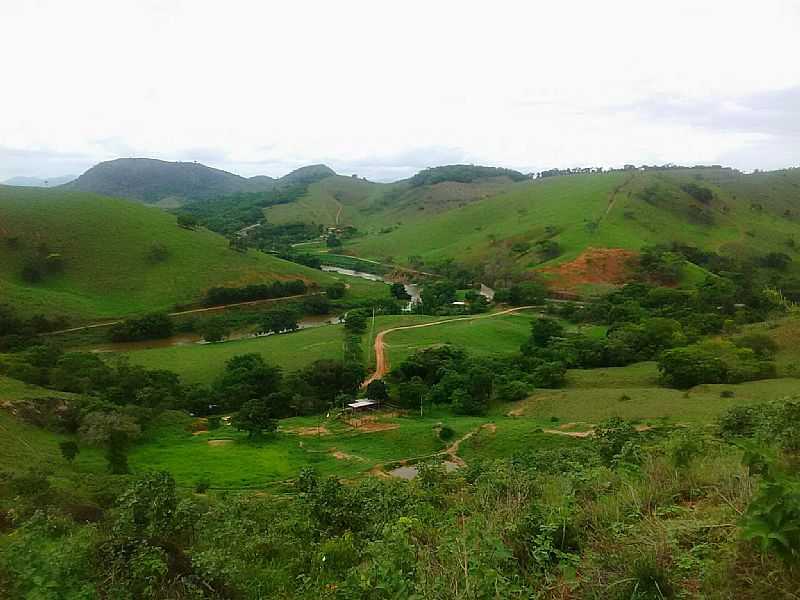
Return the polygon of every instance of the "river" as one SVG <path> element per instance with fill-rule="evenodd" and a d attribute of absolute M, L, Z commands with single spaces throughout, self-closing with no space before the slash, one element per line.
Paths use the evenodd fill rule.
<path fill-rule="evenodd" d="M 197 344 L 201 345 L 213 343 L 204 340 L 199 333 L 180 333 L 168 338 L 130 342 L 111 342 L 104 344 L 91 346 L 88 351 L 99 353 L 118 352 L 126 352 L 158 348 L 164 348 Z M 305 317 L 298 321 L 299 329 L 308 329 L 338 323 L 338 316 L 317 316 L 313 315 Z M 258 334 L 253 332 L 253 326 L 245 329 L 234 331 L 223 342 L 264 337 L 275 334 Z"/>

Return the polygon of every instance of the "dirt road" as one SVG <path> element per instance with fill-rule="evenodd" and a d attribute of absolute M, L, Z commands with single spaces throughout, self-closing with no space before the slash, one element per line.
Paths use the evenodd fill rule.
<path fill-rule="evenodd" d="M 376 361 L 376 366 L 375 371 L 363 382 L 362 387 L 366 387 L 370 383 L 375 380 L 380 379 L 389 371 L 389 363 L 384 350 L 384 339 L 386 335 L 394 331 L 435 326 L 456 321 L 475 320 L 495 317 L 520 311 L 541 308 L 537 306 L 522 306 L 488 314 L 474 315 L 441 320 L 433 322 L 421 324 L 396 327 L 384 330 L 378 333 L 375 339 L 374 346 Z"/>

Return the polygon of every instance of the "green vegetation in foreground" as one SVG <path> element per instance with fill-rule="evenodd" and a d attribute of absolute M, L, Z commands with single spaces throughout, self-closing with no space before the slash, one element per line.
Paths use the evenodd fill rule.
<path fill-rule="evenodd" d="M 171 311 L 175 306 L 199 301 L 207 289 L 214 286 L 235 286 L 301 278 L 308 282 L 329 283 L 332 279 L 324 273 L 258 252 L 239 253 L 230 249 L 225 238 L 204 229 L 189 230 L 178 227 L 174 216 L 136 203 L 86 194 L 50 189 L 0 187 L 0 210 L 4 216 L 0 240 L 0 296 L 23 314 L 39 313 L 64 315 L 72 319 L 107 318 L 158 310 Z M 39 256 L 59 254 L 63 265 L 60 272 L 46 273 L 38 283 L 25 282 L 21 277 L 23 268 Z"/>

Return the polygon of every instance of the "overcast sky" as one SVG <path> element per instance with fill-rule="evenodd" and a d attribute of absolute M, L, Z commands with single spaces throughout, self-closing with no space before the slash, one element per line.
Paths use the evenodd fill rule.
<path fill-rule="evenodd" d="M 800 0 L 636 1 L 481 2 L 433 0 L 376 1 L 100 0 L 0 0 L 0 180 L 16 175 L 55 176 L 81 172 L 96 162 L 130 155 L 199 162 L 245 175 L 280 175 L 304 164 L 323 162 L 342 172 L 382 180 L 399 179 L 427 166 L 462 162 L 506 166 L 526 171 L 572 166 L 681 163 L 720 163 L 748 170 L 800 166 Z"/>

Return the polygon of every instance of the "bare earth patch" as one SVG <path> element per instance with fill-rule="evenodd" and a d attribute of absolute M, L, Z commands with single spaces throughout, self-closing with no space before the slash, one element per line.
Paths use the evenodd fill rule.
<path fill-rule="evenodd" d="M 302 436 L 330 435 L 331 432 L 323 426 L 321 427 L 304 427 L 286 430 L 289 433 L 293 433 Z"/>
<path fill-rule="evenodd" d="M 517 408 L 512 410 L 507 413 L 507 416 L 514 417 L 518 417 L 523 416 L 525 409 L 524 407 L 520 407 L 522 408 Z"/>
<path fill-rule="evenodd" d="M 332 456 L 338 460 L 350 460 L 363 461 L 364 459 L 358 456 L 353 455 L 342 452 L 332 448 L 331 452 Z"/>
<path fill-rule="evenodd" d="M 635 251 L 616 248 L 588 248 L 572 261 L 555 266 L 542 269 L 543 273 L 554 275 L 551 286 L 556 291 L 561 290 L 571 292 L 586 284 L 622 284 L 631 280 L 633 273 L 632 262 L 638 255 Z"/>
<path fill-rule="evenodd" d="M 397 429 L 400 427 L 398 424 L 384 423 L 380 423 L 372 421 L 362 422 L 359 426 L 353 426 L 360 431 L 367 432 L 372 432 L 385 431 Z"/>
<path fill-rule="evenodd" d="M 233 442 L 233 440 L 227 439 L 216 439 L 214 440 L 208 440 L 207 442 L 209 446 L 219 446 L 228 444 Z"/>
<path fill-rule="evenodd" d="M 487 423 L 483 425 L 482 424 L 482 428 L 490 432 L 491 433 L 495 433 L 497 429 L 497 428 L 496 424 L 492 423 Z"/>
<path fill-rule="evenodd" d="M 546 432 L 544 433 L 555 434 L 578 438 L 586 438 L 591 436 L 595 433 L 593 430 L 581 431 L 566 431 L 559 429 L 546 429 L 542 431 Z"/>

